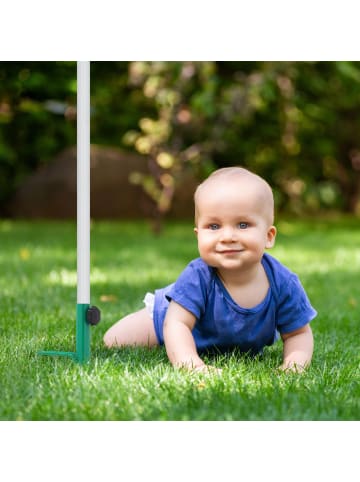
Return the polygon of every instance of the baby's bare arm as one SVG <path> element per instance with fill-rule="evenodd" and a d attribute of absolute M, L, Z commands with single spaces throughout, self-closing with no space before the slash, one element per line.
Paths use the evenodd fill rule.
<path fill-rule="evenodd" d="M 303 327 L 290 333 L 281 335 L 284 344 L 283 357 L 283 363 L 280 368 L 284 370 L 288 370 L 301 372 L 305 368 L 310 365 L 313 352 L 313 338 L 312 331 L 308 323 Z"/>
<path fill-rule="evenodd" d="M 194 326 L 196 320 L 194 315 L 175 302 L 171 301 L 168 308 L 164 323 L 164 331 L 163 331 L 166 350 L 170 361 L 174 367 L 184 367 L 190 369 L 197 369 L 205 365 L 197 353 L 195 342 L 191 331 Z"/>

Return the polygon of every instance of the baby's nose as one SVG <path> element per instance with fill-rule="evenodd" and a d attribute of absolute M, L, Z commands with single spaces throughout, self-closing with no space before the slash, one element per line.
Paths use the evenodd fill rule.
<path fill-rule="evenodd" d="M 221 239 L 223 241 L 228 241 L 226 242 L 233 241 L 236 239 L 236 233 L 234 228 L 230 227 L 224 227 L 221 234 L 222 234 Z"/>

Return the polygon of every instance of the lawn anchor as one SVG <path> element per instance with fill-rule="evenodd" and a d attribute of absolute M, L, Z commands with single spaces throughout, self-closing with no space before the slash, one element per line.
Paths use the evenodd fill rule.
<path fill-rule="evenodd" d="M 90 305 L 90 61 L 77 62 L 77 180 L 77 294 L 76 317 L 76 352 L 52 351 L 40 351 L 39 355 L 62 356 L 69 357 L 80 363 L 84 363 L 90 360 L 90 326 L 98 324 L 100 320 L 100 310 L 96 307 Z"/>

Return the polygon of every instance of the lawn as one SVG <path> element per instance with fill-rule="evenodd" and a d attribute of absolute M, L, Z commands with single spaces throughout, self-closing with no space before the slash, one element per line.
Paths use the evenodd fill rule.
<path fill-rule="evenodd" d="M 38 356 L 37 351 L 45 349 L 71 351 L 75 349 L 76 270 L 76 225 L 69 222 L 0 222 L 0 291 L 1 303 L 0 392 L 0 420 L 195 420 L 234 420 L 359 420 L 359 379 L 360 233 L 358 220 L 347 218 L 329 220 L 279 221 L 277 243 L 271 253 L 299 275 L 318 314 L 312 325 L 315 341 L 315 351 L 312 366 L 303 376 L 279 373 L 276 369 L 281 361 L 281 342 L 266 350 L 262 358 L 250 359 L 236 352 L 215 357 L 210 362 L 223 369 L 221 376 L 194 375 L 175 370 L 170 366 L 164 349 L 128 349 L 108 351 L 102 346 L 102 335 L 112 323 L 129 312 L 141 308 L 144 293 L 173 281 L 191 258 L 198 256 L 191 223 L 168 223 L 161 238 L 154 236 L 145 222 L 93 222 L 91 239 L 91 302 L 102 310 L 102 323 L 92 328 L 91 359 L 87 365 L 80 365 L 67 358 Z"/>

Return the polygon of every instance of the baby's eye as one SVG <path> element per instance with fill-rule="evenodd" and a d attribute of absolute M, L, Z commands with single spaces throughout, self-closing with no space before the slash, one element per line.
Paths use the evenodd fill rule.
<path fill-rule="evenodd" d="M 219 227 L 219 224 L 215 223 L 213 223 L 208 226 L 210 230 L 215 230 L 219 229 L 220 225 Z"/>
<path fill-rule="evenodd" d="M 249 227 L 249 223 L 244 222 L 240 222 L 238 225 L 240 229 L 245 229 Z"/>

